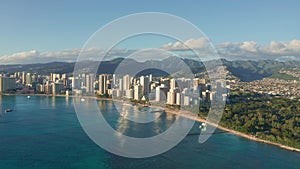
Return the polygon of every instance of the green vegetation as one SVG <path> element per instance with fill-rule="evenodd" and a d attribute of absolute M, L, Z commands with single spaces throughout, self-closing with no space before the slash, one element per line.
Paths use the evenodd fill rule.
<path fill-rule="evenodd" d="M 299 78 L 295 77 L 292 76 L 287 74 L 281 73 L 277 72 L 279 73 L 276 73 L 269 77 L 272 78 L 273 78 L 285 80 L 299 80 Z"/>
<path fill-rule="evenodd" d="M 232 74 L 237 77 L 243 81 L 249 82 L 250 81 L 260 80 L 267 77 L 272 77 L 272 76 L 276 77 L 278 73 L 282 68 L 286 68 L 299 67 L 299 63 L 298 61 L 294 61 L 280 62 L 273 60 L 268 60 L 250 61 L 252 60 L 244 61 L 239 60 L 235 61 L 229 61 L 222 59 L 223 63 Z"/>
<path fill-rule="evenodd" d="M 222 63 L 233 75 L 237 77 L 242 81 L 249 81 L 260 80 L 267 77 L 275 76 L 282 68 L 287 69 L 297 67 L 299 67 L 300 63 L 299 61 L 292 61 L 280 62 L 273 60 L 266 60 L 252 61 L 248 60 L 244 61 L 239 60 L 235 61 L 230 61 L 222 59 Z M 61 73 L 65 72 L 69 75 L 72 75 L 74 68 L 75 63 L 53 62 L 54 63 L 38 64 L 16 65 L 0 65 L 0 72 L 20 72 L 24 71 L 29 72 L 39 72 L 40 74 Z M 167 76 L 168 74 L 160 70 L 173 70 L 174 66 L 172 64 L 179 62 L 173 58 L 175 57 L 170 57 L 160 61 L 148 61 L 147 64 L 151 65 L 158 69 L 152 69 L 151 73 L 156 76 Z M 121 58 L 117 58 L 111 60 L 102 62 L 98 67 L 97 74 L 104 73 L 113 74 L 118 65 L 125 59 Z M 183 59 L 184 63 L 190 68 L 193 73 L 197 75 L 207 71 L 203 63 L 196 60 L 190 59 Z M 142 67 L 145 63 L 139 62 L 132 59 L 126 61 L 126 66 Z M 86 65 L 92 65 L 97 66 L 98 62 L 88 61 L 82 62 Z M 205 65 L 215 65 L 215 60 L 207 61 Z M 88 71 L 83 68 L 78 72 L 83 72 Z M 178 73 L 178 75 L 184 73 L 181 69 Z M 177 66 L 181 67 L 182 65 Z"/>
<path fill-rule="evenodd" d="M 97 95 L 98 98 L 112 98 L 112 96 L 107 94 L 102 94 L 104 95 Z"/>
<path fill-rule="evenodd" d="M 296 148 L 300 148 L 300 101 L 296 100 L 292 100 L 285 98 L 272 97 L 268 97 L 251 93 L 235 94 L 230 96 L 230 103 L 226 105 L 225 110 L 220 125 L 225 127 L 231 129 L 249 134 L 262 139 L 267 140 Z M 201 106 L 200 109 L 199 116 L 207 116 L 208 107 Z"/>
<path fill-rule="evenodd" d="M 180 105 L 176 105 L 166 104 L 166 108 L 168 108 L 178 110 L 180 109 Z"/>
<path fill-rule="evenodd" d="M 130 99 L 131 103 L 138 104 L 145 104 L 143 105 L 147 104 L 147 101 L 145 100 L 138 100 Z"/>
<path fill-rule="evenodd" d="M 15 94 L 16 93 L 16 89 L 12 89 L 14 90 L 8 90 L 6 91 L 1 93 L 0 91 L 0 94 Z"/>

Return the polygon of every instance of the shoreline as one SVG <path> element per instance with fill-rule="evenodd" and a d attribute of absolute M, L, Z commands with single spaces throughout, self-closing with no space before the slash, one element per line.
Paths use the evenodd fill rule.
<path fill-rule="evenodd" d="M 174 114 L 176 115 L 180 115 L 186 118 L 197 121 L 203 123 L 207 123 L 207 124 L 222 130 L 235 135 L 241 137 L 254 141 L 271 145 L 287 150 L 295 152 L 299 152 L 300 154 L 300 149 L 284 145 L 266 140 L 254 137 L 248 134 L 240 132 L 235 130 L 229 129 L 219 125 L 212 123 L 208 122 L 204 119 L 185 112 L 184 113 L 180 113 L 180 111 L 168 110 L 164 110 L 168 113 Z"/>
<path fill-rule="evenodd" d="M 271 145 L 290 151 L 296 152 L 300 153 L 300 149 L 284 145 L 259 138 L 254 137 L 248 134 L 244 133 L 234 130 L 226 128 L 217 124 L 211 123 L 206 121 L 206 119 L 201 118 L 187 111 L 179 110 L 175 110 L 167 108 L 165 108 L 157 106 L 149 106 L 151 107 L 155 107 L 160 109 L 164 109 L 166 113 L 170 113 L 175 115 L 179 115 L 192 120 L 203 123 L 207 123 L 207 124 L 222 130 L 240 137 L 248 139 L 254 141 Z M 41 96 L 60 97 L 70 97 L 75 98 L 78 96 L 70 95 L 56 95 L 38 94 L 4 94 L 8 96 L 14 96 L 12 95 L 19 96 Z M 99 100 L 110 101 L 114 101 L 113 98 L 100 98 L 93 96 L 80 96 L 77 98 L 87 98 Z M 124 102 L 121 100 L 119 100 L 119 102 Z M 140 106 L 142 105 L 138 105 L 136 106 Z"/>
<path fill-rule="evenodd" d="M 175 115 L 179 115 L 183 117 L 203 123 L 207 123 L 207 124 L 222 130 L 240 137 L 248 139 L 252 141 L 254 141 L 258 142 L 275 146 L 289 151 L 298 152 L 300 153 L 300 149 L 284 145 L 266 140 L 254 137 L 248 134 L 244 133 L 234 130 L 226 128 L 217 124 L 212 123 L 208 122 L 204 119 L 194 115 L 187 111 L 179 110 L 175 110 L 167 108 L 165 108 L 157 106 L 149 106 L 152 107 L 158 108 L 160 109 L 164 109 L 166 113 L 174 114 Z M 98 100 L 102 100 L 113 101 L 113 99 L 111 98 L 95 98 Z M 140 106 L 139 104 L 138 106 Z"/>

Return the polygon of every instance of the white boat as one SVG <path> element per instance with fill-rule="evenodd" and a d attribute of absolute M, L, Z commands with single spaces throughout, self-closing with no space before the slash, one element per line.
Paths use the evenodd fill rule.
<path fill-rule="evenodd" d="M 5 109 L 5 112 L 12 112 L 12 109 Z"/>
<path fill-rule="evenodd" d="M 81 101 L 84 102 L 86 100 L 83 98 L 81 98 Z"/>
<path fill-rule="evenodd" d="M 201 128 L 201 131 L 206 131 L 207 127 L 207 124 L 206 123 L 202 123 L 199 127 L 200 130 Z"/>
<path fill-rule="evenodd" d="M 28 99 L 30 99 L 30 96 L 27 96 Z"/>

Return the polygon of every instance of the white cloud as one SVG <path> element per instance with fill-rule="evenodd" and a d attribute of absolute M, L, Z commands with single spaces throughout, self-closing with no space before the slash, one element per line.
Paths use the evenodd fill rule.
<path fill-rule="evenodd" d="M 257 43 L 253 41 L 245 41 L 247 42 L 243 42 L 240 46 L 241 49 L 246 51 L 253 52 L 257 52 Z"/>
<path fill-rule="evenodd" d="M 277 42 L 273 41 L 267 46 L 263 46 L 261 47 L 261 51 L 269 54 L 278 55 L 299 55 L 300 53 L 300 41 L 298 40 L 291 40 L 293 41 L 285 42 Z"/>
<path fill-rule="evenodd" d="M 256 41 L 233 42 L 227 42 L 220 44 L 215 45 L 217 50 L 219 53 L 220 57 L 227 59 L 234 60 L 238 59 L 240 60 L 247 59 L 251 60 L 270 59 L 276 59 L 283 56 L 289 56 L 289 58 L 300 58 L 300 40 L 292 40 L 285 42 L 281 42 L 272 41 L 267 45 L 259 45 Z M 187 46 L 192 48 L 197 49 L 197 53 L 204 56 L 210 53 L 211 47 L 208 40 L 204 38 L 198 39 L 191 39 L 187 40 L 183 43 L 179 42 L 171 43 L 166 44 L 161 47 L 163 49 L 181 51 L 185 52 L 188 50 Z M 190 57 L 194 57 L 191 54 Z"/>
<path fill-rule="evenodd" d="M 76 49 L 72 50 L 67 50 L 55 52 L 47 52 L 41 53 L 35 50 L 30 51 L 26 52 L 22 52 L 10 55 L 7 55 L 0 57 L 0 63 L 3 64 L 23 64 L 38 63 L 57 62 L 67 62 L 74 61 L 77 57 L 80 51 L 79 49 Z"/>
<path fill-rule="evenodd" d="M 71 50 L 67 50 L 52 52 L 45 52 L 41 53 L 35 50 L 24 52 L 17 53 L 10 55 L 5 55 L 0 57 L 0 64 L 25 64 L 38 63 L 59 62 L 73 62 L 77 61 L 77 59 L 81 51 L 80 49 L 69 49 Z M 100 56 L 101 54 L 101 56 L 105 54 L 105 50 L 98 49 L 92 48 L 94 49 L 89 49 L 85 50 L 84 54 L 81 60 L 98 60 Z M 121 49 L 114 49 L 106 54 L 104 59 L 111 59 L 119 57 L 123 57 L 126 56 L 132 52 L 127 50 Z"/>
<path fill-rule="evenodd" d="M 205 38 L 199 38 L 197 39 L 189 39 L 183 42 L 180 42 L 178 41 L 174 43 L 168 43 L 162 46 L 161 48 L 167 50 L 189 50 L 190 48 L 197 49 L 203 49 L 208 47 L 209 45 L 209 40 L 208 40 Z"/>
<path fill-rule="evenodd" d="M 289 58 L 296 58 L 300 57 L 300 41 L 298 40 L 293 40 L 285 42 L 281 41 L 281 42 L 272 41 L 267 45 L 258 45 L 257 42 L 251 41 L 242 42 L 238 43 L 234 43 L 228 42 L 218 45 L 217 46 L 221 56 L 228 59 L 248 59 L 252 60 L 267 59 L 276 59 L 279 57 L 285 56 L 289 56 Z"/>
<path fill-rule="evenodd" d="M 292 40 L 290 41 L 272 41 L 267 45 L 259 45 L 256 41 L 234 42 L 227 42 L 220 44 L 215 45 L 220 57 L 231 60 L 245 60 L 243 59 L 251 60 L 272 59 L 283 60 L 300 59 L 300 40 Z M 75 62 L 81 50 L 79 49 L 69 49 L 71 50 L 66 50 L 54 52 L 41 52 L 34 50 L 26 52 L 22 52 L 9 55 L 5 55 L 0 57 L 0 64 L 25 64 L 36 63 L 59 62 Z M 195 58 L 196 55 L 187 47 L 190 47 L 196 49 L 198 54 L 202 57 L 208 56 L 203 59 L 213 59 L 208 55 L 212 54 L 209 40 L 202 38 L 198 39 L 191 39 L 187 40 L 183 43 L 179 42 L 171 43 L 166 44 L 160 47 L 160 50 L 167 50 L 171 52 L 175 52 L 176 55 L 184 57 Z M 107 53 L 105 60 L 116 58 L 129 56 L 131 54 L 139 50 L 113 49 Z M 83 60 L 98 60 L 100 56 L 106 52 L 104 50 L 93 48 L 85 51 Z M 143 56 L 144 59 L 152 59 L 148 58 L 149 54 Z M 157 58 L 161 58 L 159 54 L 154 56 Z"/>

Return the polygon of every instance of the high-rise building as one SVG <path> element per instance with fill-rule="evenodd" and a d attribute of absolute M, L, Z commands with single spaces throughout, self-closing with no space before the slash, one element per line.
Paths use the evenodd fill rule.
<path fill-rule="evenodd" d="M 140 83 L 142 87 L 143 96 L 144 95 L 148 95 L 150 89 L 148 88 L 150 88 L 149 77 L 147 76 L 141 76 L 140 79 Z"/>
<path fill-rule="evenodd" d="M 129 75 L 125 75 L 124 77 L 123 75 L 123 90 L 125 90 L 125 91 L 130 89 L 130 76 Z"/>
<path fill-rule="evenodd" d="M 102 74 L 100 75 L 99 76 L 99 94 L 102 95 L 107 94 L 108 84 L 107 85 L 108 77 L 106 74 Z"/>
<path fill-rule="evenodd" d="M 155 88 L 155 101 L 159 102 L 163 102 L 167 100 L 167 93 L 168 89 L 167 88 L 164 84 L 161 84 L 161 85 Z"/>
<path fill-rule="evenodd" d="M 112 76 L 112 83 L 111 88 L 114 88 L 116 84 L 116 75 L 114 73 Z"/>
<path fill-rule="evenodd" d="M 25 85 L 26 85 L 26 74 L 23 70 L 22 75 L 22 84 Z"/>
<path fill-rule="evenodd" d="M 50 80 L 54 82 L 57 82 L 55 81 L 60 80 L 60 74 L 56 73 L 51 73 L 50 76 Z"/>
<path fill-rule="evenodd" d="M 61 92 L 64 88 L 64 87 L 63 83 L 52 83 L 52 94 L 54 95 L 61 94 Z"/>
<path fill-rule="evenodd" d="M 18 79 L 19 77 L 18 78 L 18 73 L 16 71 L 13 76 L 14 78 Z"/>
<path fill-rule="evenodd" d="M 176 80 L 175 79 L 171 79 L 170 82 L 170 89 L 175 89 L 176 87 Z"/>
<path fill-rule="evenodd" d="M 142 86 L 140 84 L 136 84 L 134 87 L 134 100 L 140 100 L 143 95 L 142 90 Z"/>
<path fill-rule="evenodd" d="M 0 93 L 4 93 L 3 92 L 16 89 L 16 79 L 14 78 L 4 77 L 0 77 Z"/>
<path fill-rule="evenodd" d="M 67 74 L 62 74 L 61 80 L 62 78 L 63 82 L 63 83 L 65 87 L 68 87 L 69 83 Z"/>
<path fill-rule="evenodd" d="M 190 105 L 190 100 L 189 96 L 184 96 L 183 99 L 183 105 L 188 106 Z"/>
<path fill-rule="evenodd" d="M 133 91 L 134 90 L 130 89 L 125 91 L 127 92 L 125 93 L 126 97 L 126 98 L 131 99 L 133 98 Z"/>
<path fill-rule="evenodd" d="M 32 82 L 37 82 L 37 75 L 35 74 L 34 73 L 31 77 Z"/>
<path fill-rule="evenodd" d="M 27 73 L 26 76 L 26 85 L 31 85 L 32 83 L 32 78 L 30 73 Z"/>
<path fill-rule="evenodd" d="M 176 104 L 176 95 L 177 91 L 176 86 L 176 81 L 175 79 L 171 79 L 170 82 L 170 88 L 168 93 L 167 94 L 167 104 L 171 104 L 172 105 Z"/>
<path fill-rule="evenodd" d="M 133 95 L 131 96 L 127 95 L 132 93 L 129 91 L 131 89 L 132 90 L 130 87 L 131 81 L 130 80 L 130 76 L 129 75 L 125 75 L 124 77 L 123 75 L 123 91 L 124 89 L 123 95 L 124 93 L 126 97 L 129 98 L 133 98 Z M 131 92 L 133 93 L 133 91 Z"/>
<path fill-rule="evenodd" d="M 181 105 L 181 93 L 176 93 L 176 105 Z"/>
<path fill-rule="evenodd" d="M 153 81 L 153 77 L 151 73 L 149 76 L 149 82 L 152 82 Z"/>
<path fill-rule="evenodd" d="M 119 79 L 119 90 L 122 91 L 124 90 L 123 85 L 123 79 Z"/>
<path fill-rule="evenodd" d="M 45 94 L 52 94 L 52 85 L 48 83 L 50 82 L 48 80 L 44 86 L 44 90 Z"/>
<path fill-rule="evenodd" d="M 167 104 L 173 105 L 176 104 L 176 94 L 175 90 L 172 89 L 171 88 L 167 94 Z"/>
<path fill-rule="evenodd" d="M 61 77 L 62 79 L 67 78 L 67 73 L 66 75 L 65 73 L 61 75 Z"/>
<path fill-rule="evenodd" d="M 22 73 L 21 72 L 17 72 L 17 78 L 20 78 L 18 79 L 22 78 L 21 75 L 22 77 Z"/>
<path fill-rule="evenodd" d="M 94 92 L 94 75 L 92 74 L 88 74 L 85 76 L 86 80 L 86 93 L 89 94 L 93 94 Z"/>
<path fill-rule="evenodd" d="M 205 95 L 205 102 L 207 102 L 207 103 L 211 101 L 213 97 L 213 93 L 208 90 L 206 90 Z"/>
<path fill-rule="evenodd" d="M 37 84 L 36 87 L 36 92 L 39 93 L 43 93 L 44 91 L 44 85 L 42 84 Z"/>

